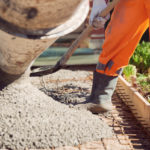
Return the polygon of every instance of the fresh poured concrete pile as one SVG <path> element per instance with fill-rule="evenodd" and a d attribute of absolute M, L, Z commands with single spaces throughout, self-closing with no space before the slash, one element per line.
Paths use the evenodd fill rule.
<path fill-rule="evenodd" d="M 27 80 L 20 80 L 10 85 L 2 91 L 0 93 L 0 149 L 6 148 L 9 149 L 16 149 L 20 150 L 25 148 L 34 149 L 43 149 L 55 147 L 67 146 L 72 145 L 70 146 L 81 144 L 90 141 L 98 140 L 102 138 L 114 136 L 113 135 L 111 128 L 105 123 L 96 116 L 87 111 L 82 110 L 78 110 L 70 108 L 66 105 L 60 103 L 54 100 L 46 95 L 35 87 Z"/>
<path fill-rule="evenodd" d="M 58 72 L 54 73 L 54 74 L 43 77 L 41 81 L 42 85 L 41 87 L 37 87 L 39 88 L 47 95 L 48 95 L 54 99 L 55 100 L 68 105 L 72 104 L 75 105 L 86 100 L 86 99 L 89 95 L 91 91 L 92 83 L 89 79 L 92 75 L 92 73 L 87 71 L 75 71 L 65 70 L 61 70 Z M 50 81 L 56 81 L 54 82 L 48 82 Z"/>

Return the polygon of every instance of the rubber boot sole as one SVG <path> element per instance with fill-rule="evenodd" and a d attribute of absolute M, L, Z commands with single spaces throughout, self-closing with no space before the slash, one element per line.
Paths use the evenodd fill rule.
<path fill-rule="evenodd" d="M 111 111 L 112 110 L 112 106 L 108 108 L 105 108 L 103 105 L 91 103 L 88 103 L 84 104 L 80 104 L 75 107 L 79 109 L 84 109 L 92 112 L 93 114 L 97 114 Z"/>

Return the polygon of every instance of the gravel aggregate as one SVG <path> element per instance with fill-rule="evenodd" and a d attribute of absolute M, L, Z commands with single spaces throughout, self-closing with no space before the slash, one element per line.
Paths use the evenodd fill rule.
<path fill-rule="evenodd" d="M 112 137 L 113 135 L 112 129 L 96 115 L 93 114 L 85 110 L 77 110 L 66 105 L 61 103 L 75 103 L 84 99 L 89 93 L 91 83 L 86 83 L 78 82 L 74 81 L 64 82 L 56 86 L 56 83 L 44 83 L 46 88 L 41 85 L 41 81 L 36 82 L 37 78 L 32 78 L 32 82 L 40 84 L 35 86 L 27 79 L 19 80 L 13 83 L 1 91 L 0 92 L 0 149 L 14 149 L 21 150 L 26 148 L 33 149 L 42 149 L 65 146 L 73 146 L 85 143 L 85 142 L 101 140 L 99 139 L 103 138 Z M 82 72 L 78 71 L 76 72 L 63 70 L 39 80 L 56 80 L 69 79 L 67 78 L 73 79 L 86 78 L 90 74 L 87 72 Z M 37 88 L 49 90 L 47 95 L 43 92 Z M 68 91 L 71 92 L 71 93 L 66 92 Z"/>

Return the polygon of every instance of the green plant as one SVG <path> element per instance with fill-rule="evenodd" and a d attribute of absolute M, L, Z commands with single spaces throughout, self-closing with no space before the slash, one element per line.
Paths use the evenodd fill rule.
<path fill-rule="evenodd" d="M 133 65 L 130 65 L 126 66 L 123 70 L 123 74 L 126 80 L 129 81 L 130 81 L 132 76 L 136 76 L 137 71 L 135 66 Z"/>
<path fill-rule="evenodd" d="M 130 64 L 131 64 L 135 65 L 140 73 L 144 73 L 148 72 L 148 70 L 150 67 L 150 42 L 142 42 L 140 45 L 139 43 L 133 55 L 130 60 Z"/>
<path fill-rule="evenodd" d="M 150 75 L 146 74 L 143 74 L 137 73 L 137 83 L 142 91 L 143 94 L 144 92 L 143 96 L 148 100 L 149 103 L 150 101 Z"/>

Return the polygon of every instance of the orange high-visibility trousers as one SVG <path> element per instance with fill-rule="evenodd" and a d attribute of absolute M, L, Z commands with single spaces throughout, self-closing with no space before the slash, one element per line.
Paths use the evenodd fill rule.
<path fill-rule="evenodd" d="M 99 57 L 99 61 L 96 68 L 96 71 L 110 76 L 117 76 L 122 67 L 127 65 L 135 49 L 143 34 L 148 27 L 149 26 L 150 14 L 150 0 L 120 0 L 120 1 L 115 8 L 110 22 L 106 30 L 105 35 L 105 40 L 102 48 L 102 52 Z"/>

